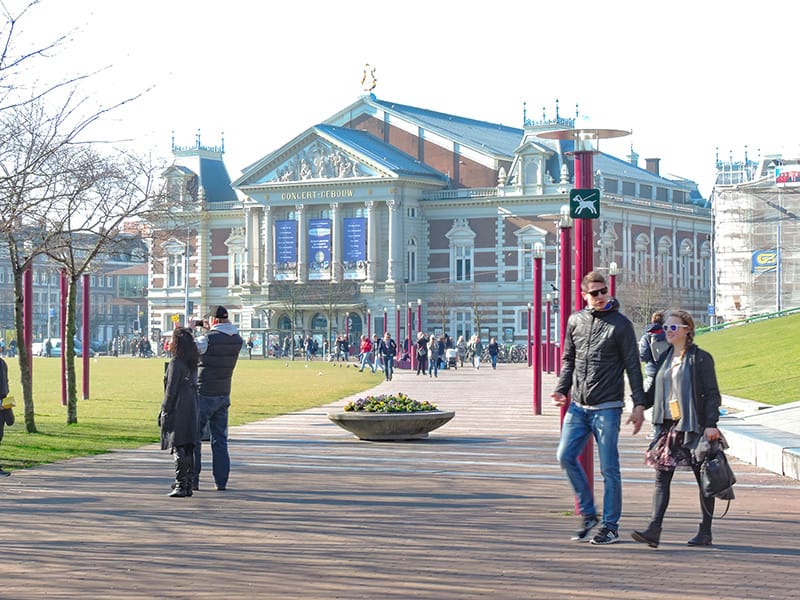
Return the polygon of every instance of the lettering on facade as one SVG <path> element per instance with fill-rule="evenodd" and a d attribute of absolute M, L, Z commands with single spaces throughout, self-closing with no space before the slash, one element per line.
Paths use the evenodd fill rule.
<path fill-rule="evenodd" d="M 314 200 L 318 199 L 322 200 L 327 199 L 351 198 L 355 195 L 353 189 L 336 189 L 332 190 L 319 190 L 292 192 L 283 192 L 281 195 L 281 201 L 295 201 Z"/>

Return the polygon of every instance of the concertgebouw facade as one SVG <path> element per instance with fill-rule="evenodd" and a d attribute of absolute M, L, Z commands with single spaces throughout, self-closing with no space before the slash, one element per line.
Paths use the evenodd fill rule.
<path fill-rule="evenodd" d="M 529 308 L 533 292 L 533 251 L 542 244 L 544 288 L 553 310 L 558 311 L 559 215 L 575 182 L 572 141 L 540 138 L 539 133 L 573 127 L 576 119 L 557 117 L 534 122 L 524 117 L 520 129 L 380 100 L 370 93 L 246 167 L 235 181 L 231 181 L 222 159 L 224 148 L 192 147 L 174 148 L 174 163 L 164 174 L 172 206 L 165 217 L 154 221 L 150 255 L 148 299 L 150 328 L 165 331 L 184 320 L 185 305 L 198 317 L 216 303 L 227 305 L 233 321 L 263 349 L 290 334 L 324 339 L 346 332 L 354 343 L 361 333 L 390 333 L 405 340 L 409 329 L 469 336 L 476 333 L 507 343 L 525 343 Z M 623 310 L 641 327 L 654 309 L 680 306 L 691 311 L 699 325 L 706 323 L 711 284 L 711 210 L 692 181 L 661 176 L 658 159 L 648 159 L 642 169 L 633 150 L 626 161 L 598 151 L 593 158 L 594 185 L 602 194 L 600 216 L 594 221 L 593 265 L 606 273 L 611 263 L 618 264 L 617 291 Z"/>

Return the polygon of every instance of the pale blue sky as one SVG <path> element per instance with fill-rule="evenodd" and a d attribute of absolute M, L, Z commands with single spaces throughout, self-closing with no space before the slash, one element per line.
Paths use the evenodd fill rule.
<path fill-rule="evenodd" d="M 89 84 L 95 98 L 108 102 L 156 85 L 144 98 L 116 113 L 94 132 L 106 139 L 134 138 L 137 146 L 168 155 L 172 129 L 180 145 L 192 145 L 199 127 L 204 144 L 215 145 L 225 131 L 226 163 L 233 178 L 248 165 L 353 102 L 362 94 L 360 79 L 365 62 L 376 66 L 378 98 L 521 128 L 523 102 L 527 100 L 529 117 L 539 118 L 544 105 L 551 117 L 558 97 L 562 116 L 573 116 L 576 102 L 597 127 L 633 130 L 633 135 L 600 147 L 623 158 L 632 144 L 641 157 L 660 157 L 662 172 L 697 180 L 704 195 L 710 194 L 716 145 L 723 157 L 743 158 L 746 143 L 752 158 L 759 152 L 795 152 L 800 141 L 791 76 L 784 75 L 792 64 L 800 4 L 787 1 L 770 2 L 768 11 L 745 1 L 677 1 L 662 3 L 625 0 L 602 2 L 583 0 L 568 3 L 527 0 L 472 4 L 448 0 L 389 3 L 351 0 L 288 2 L 185 0 L 124 2 L 103 0 L 42 0 L 27 22 L 37 41 L 78 26 L 73 41 L 46 65 L 53 73 L 86 72 L 111 65 Z"/>

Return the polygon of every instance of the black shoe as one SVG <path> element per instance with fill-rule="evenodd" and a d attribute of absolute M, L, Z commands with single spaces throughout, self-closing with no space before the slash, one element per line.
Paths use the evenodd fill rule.
<path fill-rule="evenodd" d="M 712 538 L 711 531 L 707 532 L 700 530 L 695 537 L 694 537 L 687 542 L 687 546 L 712 546 Z"/>
<path fill-rule="evenodd" d="M 660 540 L 661 528 L 651 524 L 643 531 L 633 531 L 631 535 L 635 541 L 646 544 L 652 548 L 657 548 Z"/>
<path fill-rule="evenodd" d="M 0 468 L 0 477 L 7 477 L 11 475 L 11 473 Z"/>
<path fill-rule="evenodd" d="M 181 498 L 189 496 L 184 488 L 180 486 L 176 486 L 168 495 L 168 497 Z"/>
<path fill-rule="evenodd" d="M 224 491 L 226 490 L 226 486 L 224 485 L 215 485 L 215 489 L 218 491 Z"/>
<path fill-rule="evenodd" d="M 593 545 L 609 545 L 619 541 L 619 536 L 618 532 L 602 526 L 598 533 L 591 539 L 590 543 Z"/>
<path fill-rule="evenodd" d="M 583 519 L 580 527 L 571 538 L 572 541 L 587 541 L 590 537 L 591 530 L 599 524 L 599 521 L 596 516 L 583 517 Z"/>

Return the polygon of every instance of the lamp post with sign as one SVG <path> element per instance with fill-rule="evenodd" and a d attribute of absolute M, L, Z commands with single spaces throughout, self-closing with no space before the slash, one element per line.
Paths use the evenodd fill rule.
<path fill-rule="evenodd" d="M 542 370 L 541 357 L 542 345 L 541 341 L 542 317 L 542 263 L 544 255 L 544 246 L 537 242 L 534 246 L 533 261 L 534 294 L 533 311 L 533 356 L 532 360 L 534 384 L 533 389 L 533 409 L 535 415 L 542 415 Z"/>
<path fill-rule="evenodd" d="M 609 293 L 612 298 L 616 298 L 616 281 L 619 271 L 617 263 L 613 261 L 609 263 Z"/>

